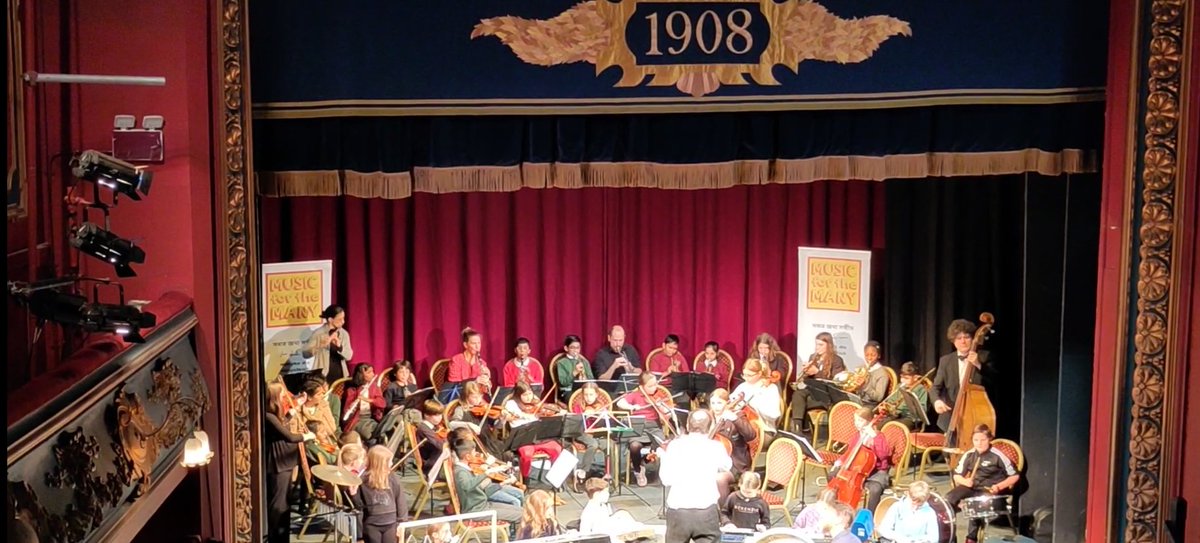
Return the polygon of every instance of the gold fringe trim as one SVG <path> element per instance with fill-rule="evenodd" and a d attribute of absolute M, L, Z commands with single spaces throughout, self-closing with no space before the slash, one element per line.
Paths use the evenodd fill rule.
<path fill-rule="evenodd" d="M 367 198 L 406 199 L 415 192 L 440 193 L 471 192 L 509 192 L 522 189 L 607 187 L 614 188 L 653 188 L 679 190 L 717 189 L 743 185 L 807 183 L 824 180 L 861 180 L 882 181 L 887 179 L 1018 174 L 1035 172 L 1046 176 L 1098 172 L 1098 154 L 1094 151 L 1069 149 L 1058 152 L 1026 149 L 1014 151 L 969 153 L 930 153 L 878 156 L 851 155 L 779 160 L 752 160 L 697 164 L 670 164 L 642 162 L 532 163 L 511 166 L 417 167 L 411 173 L 372 173 L 324 171 L 302 172 L 260 172 L 260 191 L 263 196 L 334 196 L 342 194 Z"/>
<path fill-rule="evenodd" d="M 362 198 L 403 199 L 412 196 L 413 188 L 412 176 L 408 172 L 394 173 L 377 172 L 363 173 L 352 171 L 345 171 L 344 190 L 346 195 Z"/>
<path fill-rule="evenodd" d="M 326 170 L 324 171 L 301 171 L 257 172 L 257 184 L 261 195 L 278 197 L 295 196 L 338 196 L 342 194 L 339 172 Z"/>

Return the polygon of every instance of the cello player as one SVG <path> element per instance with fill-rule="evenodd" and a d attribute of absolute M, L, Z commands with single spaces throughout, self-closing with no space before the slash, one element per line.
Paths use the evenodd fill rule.
<path fill-rule="evenodd" d="M 854 424 L 859 433 L 839 459 L 835 461 L 834 466 L 829 475 L 831 481 L 835 478 L 838 472 L 851 460 L 850 456 L 860 442 L 875 455 L 876 461 L 863 484 L 868 497 L 867 502 L 867 510 L 874 511 L 880 500 L 884 489 L 889 488 L 891 483 L 889 471 L 892 465 L 892 448 L 883 435 L 874 428 L 873 418 L 874 414 L 873 409 L 866 407 L 861 407 L 854 413 Z M 859 504 L 847 504 L 856 507 Z"/>

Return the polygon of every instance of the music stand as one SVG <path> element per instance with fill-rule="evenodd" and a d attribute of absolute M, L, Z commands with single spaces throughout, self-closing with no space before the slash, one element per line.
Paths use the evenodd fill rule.
<path fill-rule="evenodd" d="M 513 387 L 499 387 L 494 391 L 492 404 L 494 405 L 503 406 L 506 400 L 512 395 Z"/>
<path fill-rule="evenodd" d="M 810 396 L 819 403 L 823 403 L 828 406 L 832 406 L 842 401 L 850 401 L 862 406 L 862 400 L 860 396 L 844 391 L 836 382 L 820 379 L 809 379 L 804 381 L 809 391 Z"/>
<path fill-rule="evenodd" d="M 680 394 L 686 394 L 689 400 L 693 400 L 700 394 L 710 394 L 716 387 L 716 376 L 712 374 L 701 372 L 679 372 L 671 374 L 671 386 L 668 388 L 674 397 Z"/>
<path fill-rule="evenodd" d="M 911 416 L 916 416 L 918 421 L 923 423 L 924 427 L 928 427 L 932 423 L 926 411 L 921 404 L 920 400 L 911 391 L 901 388 L 900 391 L 904 402 Z"/>
<path fill-rule="evenodd" d="M 628 391 L 620 391 L 624 388 L 622 380 L 610 380 L 592 379 L 590 380 L 577 380 L 573 382 L 572 391 L 581 389 L 588 383 L 596 383 L 599 388 L 607 393 L 612 397 L 616 397 L 623 394 Z"/>
<path fill-rule="evenodd" d="M 799 443 L 803 456 L 816 462 L 821 464 L 822 460 L 817 451 L 805 437 L 777 429 L 777 433 L 781 436 L 787 437 Z M 800 504 L 802 509 L 806 504 L 805 496 L 806 488 L 806 479 L 807 467 L 802 457 L 801 462 L 801 479 Z"/>
<path fill-rule="evenodd" d="M 404 409 L 409 409 L 420 410 L 425 402 L 435 396 L 436 390 L 432 387 L 427 387 L 413 392 L 405 396 L 404 405 Z"/>
<path fill-rule="evenodd" d="M 563 450 L 552 464 L 549 469 L 544 471 L 543 480 L 551 486 L 552 492 L 556 498 L 554 501 L 557 502 L 557 496 L 561 489 L 564 482 L 573 475 L 575 468 L 579 463 L 579 459 L 569 450 Z"/>
<path fill-rule="evenodd" d="M 511 429 L 502 443 L 502 450 L 515 450 L 519 447 L 539 442 L 548 439 L 557 439 L 562 436 L 565 421 L 565 417 L 560 415 L 541 418 Z"/>

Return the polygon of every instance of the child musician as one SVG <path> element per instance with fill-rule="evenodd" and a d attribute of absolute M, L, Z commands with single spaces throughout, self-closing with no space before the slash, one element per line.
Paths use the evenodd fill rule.
<path fill-rule="evenodd" d="M 540 416 L 556 414 L 562 410 L 555 404 L 546 404 L 539 401 L 537 396 L 528 384 L 518 383 L 514 389 L 512 398 L 505 403 L 505 411 L 510 420 L 510 427 L 516 428 L 538 420 Z M 534 455 L 539 453 L 547 455 L 551 462 L 555 461 L 563 450 L 561 445 L 556 441 L 547 439 L 539 442 L 521 446 L 517 449 L 522 477 L 528 479 L 531 469 Z"/>
<path fill-rule="evenodd" d="M 647 485 L 644 461 L 641 450 L 648 445 L 654 448 L 666 440 L 662 426 L 674 420 L 674 404 L 668 391 L 659 387 L 657 378 L 652 372 L 642 372 L 639 376 L 639 387 L 623 397 L 616 403 L 620 408 L 630 411 L 633 416 L 644 417 L 647 423 L 643 434 L 629 439 L 629 453 L 631 468 L 635 476 L 638 486 L 643 487 Z"/>

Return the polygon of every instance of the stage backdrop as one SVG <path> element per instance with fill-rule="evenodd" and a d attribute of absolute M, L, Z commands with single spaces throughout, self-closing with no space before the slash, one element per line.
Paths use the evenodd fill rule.
<path fill-rule="evenodd" d="M 798 349 L 815 349 L 811 344 L 818 333 L 829 332 L 834 338 L 836 351 L 844 359 L 847 369 L 855 369 L 865 364 L 862 353 L 866 341 L 870 340 L 870 296 L 871 252 L 819 247 L 799 247 L 798 252 L 799 261 L 798 268 Z"/>
<path fill-rule="evenodd" d="M 1103 99 L 1107 11 L 1090 0 L 1014 0 L 1002 2 L 803 0 L 554 0 L 450 2 L 439 0 L 332 2 L 317 0 L 265 0 L 250 3 L 254 106 L 258 117 L 288 117 L 477 114 L 530 114 L 857 108 L 947 104 L 1014 103 L 1056 103 Z"/>
<path fill-rule="evenodd" d="M 705 191 L 666 191 L 647 189 L 597 189 L 522 191 L 511 193 L 420 194 L 405 200 L 305 197 L 262 200 L 262 247 L 264 260 L 332 259 L 335 265 L 335 300 L 346 307 L 357 360 L 381 367 L 397 358 L 412 358 L 423 380 L 432 361 L 461 352 L 460 329 L 469 325 L 483 333 L 484 355 L 496 372 L 512 354 L 513 341 L 520 335 L 531 339 L 535 356 L 547 363 L 567 334 L 581 334 L 589 360 L 604 341 L 605 330 L 612 324 L 626 325 L 630 341 L 643 353 L 659 345 L 668 332 L 680 335 L 682 351 L 691 359 L 706 341 L 715 340 L 742 362 L 752 336 L 765 331 L 773 334 L 795 355 L 797 246 L 816 245 L 870 250 L 882 248 L 884 184 L 863 182 L 824 182 L 801 185 L 776 185 Z"/>

